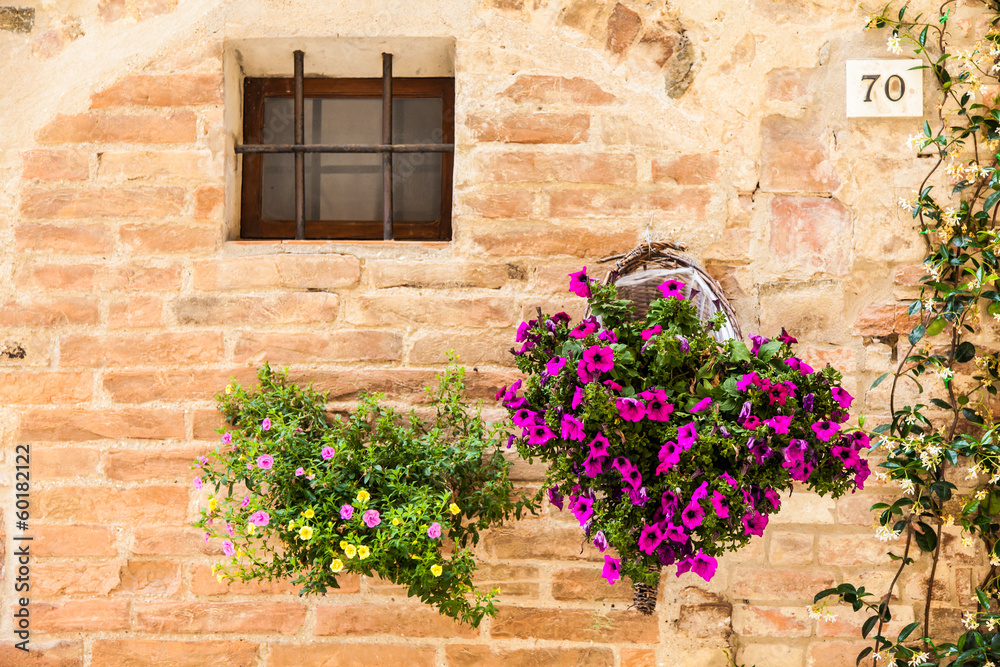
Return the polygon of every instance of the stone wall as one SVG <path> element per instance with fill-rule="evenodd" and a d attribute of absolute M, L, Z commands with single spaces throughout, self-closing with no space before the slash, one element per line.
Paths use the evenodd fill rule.
<path fill-rule="evenodd" d="M 665 575 L 655 616 L 630 612 L 627 584 L 605 585 L 595 550 L 582 547 L 574 518 L 552 510 L 488 535 L 481 546 L 483 585 L 502 587 L 500 614 L 474 631 L 454 625 L 381 582 L 351 578 L 328 597 L 301 599 L 286 584 L 225 586 L 210 574 L 221 550 L 188 526 L 205 497 L 191 488 L 191 459 L 214 446 L 220 421 L 212 397 L 233 377 L 248 381 L 261 361 L 291 365 L 292 375 L 330 393 L 336 407 L 347 407 L 362 388 L 386 391 L 397 403 L 416 401 L 452 347 L 471 368 L 473 396 L 486 398 L 515 375 L 508 353 L 515 326 L 536 307 L 582 313 L 565 274 L 632 246 L 646 237 L 682 242 L 723 283 L 748 331 L 791 331 L 812 365 L 835 364 L 870 420 L 887 416 L 887 389 L 866 389 L 895 359 L 897 334 L 909 330 L 903 303 L 922 256 L 920 240 L 896 199 L 912 194 L 925 164 L 903 147 L 917 121 L 844 118 L 844 59 L 886 56 L 884 35 L 862 32 L 865 17 L 853 0 L 706 0 L 697 3 L 582 0 L 399 1 L 154 0 L 26 1 L 20 10 L 0 14 L 0 112 L 0 345 L 0 438 L 3 444 L 4 609 L 16 603 L 12 588 L 13 448 L 20 441 L 32 444 L 32 663 L 12 649 L 12 618 L 0 619 L 0 663 L 104 667 L 131 665 L 649 665 L 722 666 L 726 647 L 757 667 L 853 666 L 862 618 L 840 612 L 837 623 L 817 624 L 805 612 L 814 592 L 845 580 L 882 592 L 892 576 L 885 545 L 874 540 L 868 506 L 889 490 L 877 487 L 835 502 L 796 490 L 761 539 L 723 561 L 714 580 Z M 456 97 L 454 241 L 446 244 L 234 241 L 234 201 L 226 179 L 235 129 L 226 125 L 223 64 L 229 39 L 365 36 L 455 37 Z M 939 628 L 955 627 L 981 556 L 947 532 L 937 588 Z M 927 564 L 921 561 L 895 590 L 894 627 L 920 615 Z M 519 482 L 536 486 L 542 471 L 518 464 Z"/>

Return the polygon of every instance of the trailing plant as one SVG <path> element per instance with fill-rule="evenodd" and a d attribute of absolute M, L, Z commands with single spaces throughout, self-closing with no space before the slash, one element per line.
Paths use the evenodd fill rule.
<path fill-rule="evenodd" d="M 708 580 L 716 573 L 717 555 L 740 548 L 763 530 L 780 505 L 780 492 L 791 490 L 796 481 L 819 493 L 836 496 L 863 486 L 869 467 L 860 454 L 868 445 L 868 435 L 843 429 L 852 398 L 840 385 L 841 375 L 831 367 L 816 371 L 792 353 L 793 338 L 784 333 L 775 341 L 753 335 L 751 348 L 737 339 L 719 343 L 713 336 L 725 316 L 704 323 L 685 293 L 685 283 L 666 281 L 644 320 L 635 320 L 632 302 L 617 299 L 615 287 L 590 281 L 585 269 L 571 275 L 571 290 L 588 300 L 592 315 L 574 325 L 565 313 L 543 314 L 517 328 L 516 366 L 527 376 L 497 394 L 511 415 L 511 440 L 525 459 L 539 459 L 549 464 L 545 487 L 552 505 L 572 511 L 589 539 L 605 554 L 604 577 L 612 584 L 623 575 L 638 583 L 655 586 L 662 566 L 675 564 L 678 575 L 689 570 Z"/>
<path fill-rule="evenodd" d="M 425 422 L 414 411 L 406 416 L 380 404 L 381 394 L 362 394 L 357 409 L 345 417 L 327 418 L 325 395 L 297 386 L 265 364 L 258 372 L 259 386 L 248 390 L 234 383 L 219 398 L 220 409 L 229 423 L 215 452 L 198 460 L 195 486 L 213 489 L 196 525 L 205 531 L 205 540 L 220 540 L 226 560 L 214 566 L 220 581 L 292 578 L 304 596 L 339 587 L 339 578 L 347 573 L 378 577 L 406 587 L 409 595 L 437 608 L 440 613 L 476 627 L 485 615 L 493 615 L 496 591 L 480 593 L 472 582 L 476 564 L 469 547 L 478 543 L 481 531 L 520 514 L 528 505 L 525 499 L 512 500 L 512 486 L 495 432 L 485 424 L 478 407 L 471 409 L 462 401 L 464 369 L 452 363 L 440 377 L 437 388 L 427 390 L 435 417 Z"/>
<path fill-rule="evenodd" d="M 995 86 L 1000 65 L 1000 2 L 986 2 L 989 32 L 964 51 L 954 51 L 949 31 L 957 4 L 951 0 L 942 4 L 935 15 L 914 14 L 905 7 L 890 11 L 889 4 L 869 17 L 867 28 L 890 30 L 888 50 L 900 54 L 905 43 L 922 59 L 940 89 L 936 120 L 923 122 L 922 133 L 910 136 L 909 147 L 932 159 L 926 175 L 913 199 L 902 199 L 900 205 L 911 213 L 927 249 L 919 294 L 907 311 L 915 324 L 898 346 L 899 367 L 875 380 L 873 388 L 889 378 L 891 421 L 874 429 L 886 459 L 877 475 L 900 486 L 899 498 L 872 506 L 880 539 L 902 541 L 902 552 L 888 554 L 899 565 L 888 591 L 882 597 L 848 583 L 817 594 L 814 614 L 835 598 L 869 614 L 861 633 L 875 641 L 858 656 L 858 663 L 870 655 L 872 664 L 990 666 L 1000 661 L 1000 618 L 996 613 L 1000 559 L 1000 446 L 993 408 L 997 394 L 998 355 L 974 341 L 991 320 L 1000 321 L 998 242 L 996 220 L 1000 202 L 1000 177 L 997 155 L 1000 144 L 1000 113 Z M 964 612 L 966 632 L 956 637 L 933 637 L 932 604 L 944 528 L 959 527 L 963 546 L 985 550 L 989 565 L 976 583 L 976 604 Z M 891 620 L 890 593 L 904 571 L 923 552 L 930 562 L 922 619 L 908 625 L 894 637 L 885 635 L 885 624 Z M 921 397 L 911 404 L 899 405 L 899 390 L 909 383 Z"/>

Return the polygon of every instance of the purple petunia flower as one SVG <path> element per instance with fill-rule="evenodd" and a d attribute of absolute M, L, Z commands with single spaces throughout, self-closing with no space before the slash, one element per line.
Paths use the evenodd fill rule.
<path fill-rule="evenodd" d="M 622 386 L 612 380 L 605 380 L 602 384 L 612 390 L 617 392 L 621 392 L 623 388 Z"/>
<path fill-rule="evenodd" d="M 524 427 L 529 427 L 535 423 L 535 419 L 539 413 L 521 407 L 521 409 L 517 410 L 512 417 L 512 422 L 519 427 L 526 428 Z"/>
<path fill-rule="evenodd" d="M 587 365 L 588 370 L 599 372 L 610 372 L 614 367 L 614 357 L 611 347 L 594 345 L 583 352 L 582 359 Z"/>
<path fill-rule="evenodd" d="M 708 482 L 703 481 L 699 486 L 693 493 L 691 497 L 691 502 L 699 502 L 708 496 Z"/>
<path fill-rule="evenodd" d="M 755 511 L 752 513 L 743 517 L 744 530 L 746 535 L 751 535 L 762 536 L 765 529 L 768 523 L 768 516 Z"/>
<path fill-rule="evenodd" d="M 586 364 L 583 360 L 579 360 L 577 366 L 577 373 L 578 377 L 582 383 L 587 384 L 596 381 L 599 374 L 588 369 Z"/>
<path fill-rule="evenodd" d="M 329 446 L 322 448 L 321 453 L 321 457 L 325 460 L 332 459 L 335 455 L 335 449 Z"/>
<path fill-rule="evenodd" d="M 549 502 L 560 510 L 564 509 L 563 508 L 563 496 L 553 487 L 548 488 L 548 494 Z"/>
<path fill-rule="evenodd" d="M 569 414 L 564 414 L 561 423 L 561 436 L 563 440 L 583 441 L 585 438 L 584 426 L 582 422 Z"/>
<path fill-rule="evenodd" d="M 527 322 L 521 322 L 516 330 L 516 334 L 515 338 L 516 342 L 523 342 L 527 339 L 527 335 L 532 323 Z"/>
<path fill-rule="evenodd" d="M 662 327 L 659 325 L 655 325 L 654 327 L 645 329 L 641 332 L 641 336 L 643 341 L 647 341 L 651 339 L 654 335 L 659 333 L 662 331 Z"/>
<path fill-rule="evenodd" d="M 595 456 L 591 454 L 583 461 L 584 472 L 586 476 L 592 479 L 603 472 L 603 464 L 606 458 L 603 456 Z"/>
<path fill-rule="evenodd" d="M 769 342 L 769 339 L 762 336 L 751 334 L 750 338 L 752 342 L 752 354 L 757 355 L 758 352 L 761 346 Z"/>
<path fill-rule="evenodd" d="M 826 419 L 812 424 L 811 427 L 818 439 L 824 442 L 827 442 L 839 431 L 840 425 Z"/>
<path fill-rule="evenodd" d="M 690 411 L 692 413 L 696 413 L 709 407 L 713 402 L 712 397 L 705 397 L 696 404 Z"/>
<path fill-rule="evenodd" d="M 665 539 L 682 544 L 688 541 L 688 535 L 681 526 L 674 525 L 673 523 L 668 521 L 663 525 L 661 527 L 661 533 Z"/>
<path fill-rule="evenodd" d="M 773 429 L 776 434 L 788 434 L 790 425 L 792 420 L 792 416 L 777 415 L 774 417 L 764 421 L 765 424 Z"/>
<path fill-rule="evenodd" d="M 581 527 L 587 523 L 593 514 L 593 499 L 581 496 L 575 498 L 571 496 L 571 501 L 569 508 L 579 522 Z"/>
<path fill-rule="evenodd" d="M 831 392 L 833 399 L 839 404 L 842 409 L 848 410 L 853 400 L 853 398 L 847 391 L 840 387 L 832 387 Z"/>
<path fill-rule="evenodd" d="M 637 422 L 641 421 L 645 414 L 645 407 L 643 403 L 637 399 L 633 398 L 620 398 L 616 400 L 616 406 L 622 419 L 626 421 Z"/>
<path fill-rule="evenodd" d="M 528 444 L 539 445 L 543 445 L 556 436 L 546 424 L 541 424 L 539 425 L 534 425 L 528 429 Z"/>
<path fill-rule="evenodd" d="M 725 495 L 724 495 L 718 491 L 713 491 L 713 494 L 710 500 L 712 506 L 719 518 L 728 518 L 729 516 L 728 503 Z"/>
<path fill-rule="evenodd" d="M 596 534 L 593 542 L 595 546 L 602 553 L 607 550 L 609 545 L 604 532 L 599 530 Z"/>
<path fill-rule="evenodd" d="M 713 577 L 717 569 L 717 560 L 713 557 L 705 555 L 700 549 L 697 554 L 692 558 L 685 559 L 677 563 L 677 576 L 689 571 L 701 576 L 706 582 L 710 581 Z"/>
<path fill-rule="evenodd" d="M 587 318 L 579 324 L 570 332 L 569 337 L 576 339 L 583 339 L 598 330 L 598 326 L 596 322 L 593 318 Z"/>
<path fill-rule="evenodd" d="M 789 345 L 793 344 L 798 342 L 797 339 L 789 335 L 786 331 L 784 327 L 782 327 L 781 334 L 777 338 L 777 340 Z"/>
<path fill-rule="evenodd" d="M 605 329 L 598 334 L 597 338 L 602 341 L 612 343 L 617 343 L 617 336 L 614 331 L 609 329 Z"/>
<path fill-rule="evenodd" d="M 675 335 L 675 339 L 679 341 L 681 351 L 684 353 L 688 353 L 690 349 L 690 345 L 688 340 L 684 336 L 680 335 Z"/>
<path fill-rule="evenodd" d="M 696 441 L 698 436 L 694 422 L 681 426 L 678 432 L 678 443 L 685 451 L 690 449 Z"/>
<path fill-rule="evenodd" d="M 742 376 L 741 380 L 737 381 L 737 388 L 741 391 L 747 391 L 749 387 L 758 377 L 755 371 Z"/>
<path fill-rule="evenodd" d="M 640 551 L 647 554 L 652 555 L 664 538 L 659 526 L 656 524 L 651 525 L 645 525 L 642 530 L 637 544 Z"/>
<path fill-rule="evenodd" d="M 685 297 L 682 291 L 686 286 L 686 283 L 675 280 L 668 280 L 658 287 L 665 299 L 674 298 L 678 300 L 684 300 Z"/>
<path fill-rule="evenodd" d="M 583 387 L 576 387 L 574 395 L 572 399 L 571 406 L 572 410 L 576 410 L 583 401 L 585 397 L 585 393 Z"/>
<path fill-rule="evenodd" d="M 653 391 L 646 390 L 638 395 L 646 401 L 646 417 L 653 421 L 669 421 L 670 416 L 674 410 L 674 406 L 666 401 L 666 393 L 662 390 L 658 389 Z"/>
<path fill-rule="evenodd" d="M 597 433 L 593 439 L 589 444 L 591 456 L 598 457 L 603 457 L 608 455 L 609 441 L 603 433 Z"/>
<path fill-rule="evenodd" d="M 658 454 L 658 458 L 660 463 L 656 469 L 654 474 L 659 475 L 667 472 L 679 463 L 682 450 L 674 441 L 667 441 L 661 447 Z"/>
<path fill-rule="evenodd" d="M 690 502 L 681 513 L 681 520 L 684 526 L 690 530 L 696 528 L 701 525 L 705 515 L 704 510 L 697 502 Z"/>
<path fill-rule="evenodd" d="M 720 473 L 720 478 L 730 486 L 735 488 L 737 485 L 735 478 L 734 478 L 726 472 Z"/>
<path fill-rule="evenodd" d="M 744 428 L 750 430 L 754 430 L 759 427 L 760 423 L 761 423 L 758 417 L 753 415 L 749 415 L 744 421 L 743 424 Z"/>
<path fill-rule="evenodd" d="M 570 280 L 569 290 L 578 296 L 585 298 L 590 298 L 592 294 L 589 283 L 589 279 L 586 273 L 587 268 L 583 267 L 580 271 L 569 274 Z"/>
<path fill-rule="evenodd" d="M 608 581 L 609 585 L 613 585 L 621 576 L 620 572 L 621 560 L 612 557 L 606 554 L 605 557 L 605 563 L 602 572 L 602 577 Z"/>
<path fill-rule="evenodd" d="M 547 362 L 545 372 L 549 376 L 558 376 L 567 362 L 567 359 L 562 357 L 555 357 Z"/>

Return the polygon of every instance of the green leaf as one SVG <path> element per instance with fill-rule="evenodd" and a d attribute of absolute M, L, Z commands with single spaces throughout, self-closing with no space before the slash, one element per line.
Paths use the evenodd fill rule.
<path fill-rule="evenodd" d="M 867 639 L 868 635 L 875 626 L 878 621 L 878 616 L 872 616 L 867 619 L 864 623 L 862 627 L 862 637 Z"/>
<path fill-rule="evenodd" d="M 929 26 L 925 26 L 918 37 L 918 41 L 921 47 L 925 47 Z"/>
<path fill-rule="evenodd" d="M 964 363 L 972 360 L 975 356 L 976 348 L 971 342 L 963 341 L 956 350 L 955 356 L 955 360 L 960 363 Z"/>
<path fill-rule="evenodd" d="M 888 373 L 884 373 L 875 380 L 869 389 L 873 389 L 879 386 L 891 373 L 886 372 Z"/>
<path fill-rule="evenodd" d="M 984 609 L 990 609 L 990 602 L 988 596 L 981 590 L 977 588 L 976 591 L 976 595 L 980 603 Z"/>
<path fill-rule="evenodd" d="M 746 345 L 741 341 L 732 341 L 732 359 L 735 361 L 742 361 L 746 362 L 751 360 L 750 352 Z"/>
<path fill-rule="evenodd" d="M 947 324 L 947 321 L 944 317 L 938 316 L 927 325 L 926 330 L 926 336 L 935 336 L 943 330 Z"/>
<path fill-rule="evenodd" d="M 912 633 L 920 624 L 920 622 L 913 622 L 904 627 L 898 636 L 897 643 L 901 643 L 907 639 Z"/>
<path fill-rule="evenodd" d="M 758 357 L 765 361 L 769 361 L 780 349 L 782 344 L 780 341 L 771 341 L 761 346 L 758 351 Z"/>
<path fill-rule="evenodd" d="M 988 196 L 984 202 L 983 206 L 983 210 L 987 212 L 991 210 L 997 203 L 1000 199 L 1000 191 L 994 191 Z"/>
<path fill-rule="evenodd" d="M 937 537 L 932 527 L 923 522 L 918 522 L 917 526 L 923 530 L 923 532 L 915 532 L 914 534 L 917 545 L 925 552 L 933 552 L 937 545 Z"/>
<path fill-rule="evenodd" d="M 936 398 L 932 398 L 931 403 L 936 406 L 946 410 L 953 410 L 953 406 L 943 400 Z"/>
<path fill-rule="evenodd" d="M 925 329 L 924 325 L 920 324 L 912 329 L 908 337 L 908 339 L 911 345 L 916 345 L 923 337 L 925 333 Z"/>

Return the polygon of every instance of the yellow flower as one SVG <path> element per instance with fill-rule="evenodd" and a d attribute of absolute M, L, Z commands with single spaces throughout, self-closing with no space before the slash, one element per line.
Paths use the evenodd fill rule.
<path fill-rule="evenodd" d="M 348 546 L 348 542 L 346 540 L 342 540 L 339 544 L 341 550 L 345 550 Z"/>
<path fill-rule="evenodd" d="M 441 575 L 443 571 L 442 565 L 434 564 L 436 565 L 432 565 L 430 569 L 433 576 L 437 577 Z"/>
<path fill-rule="evenodd" d="M 227 394 L 231 394 L 233 392 L 233 388 L 232 385 L 227 385 L 225 389 L 225 393 Z"/>
<path fill-rule="evenodd" d="M 345 554 L 349 559 L 353 559 L 357 553 L 357 549 L 354 545 L 348 544 L 344 549 Z"/>
<path fill-rule="evenodd" d="M 295 522 L 293 521 L 292 521 L 288 523 L 288 530 L 294 530 L 296 526 Z"/>
<path fill-rule="evenodd" d="M 253 523 L 248 523 L 247 527 L 247 531 L 246 531 L 248 535 L 252 535 L 255 533 L 256 527 Z"/>
<path fill-rule="evenodd" d="M 334 573 L 338 573 L 344 569 L 344 564 L 342 560 L 338 559 L 334 559 L 331 564 L 330 568 Z"/>
<path fill-rule="evenodd" d="M 370 556 L 370 550 L 367 546 L 361 545 L 363 546 L 358 547 L 358 555 L 360 560 L 363 560 Z"/>
<path fill-rule="evenodd" d="M 222 583 L 225 579 L 225 575 L 224 574 L 220 572 L 216 577 L 218 582 Z"/>
<path fill-rule="evenodd" d="M 218 504 L 217 499 L 213 497 L 209 499 L 209 511 L 213 511 L 217 508 Z"/>
<path fill-rule="evenodd" d="M 304 512 L 302 514 L 303 517 L 308 518 L 313 518 L 315 515 L 314 511 L 311 507 Z"/>
<path fill-rule="evenodd" d="M 451 503 L 449 507 L 449 511 L 454 515 L 455 515 L 459 514 L 461 510 L 460 510 L 459 506 L 455 503 Z"/>
<path fill-rule="evenodd" d="M 391 522 L 393 526 L 397 526 L 400 525 L 401 521 L 397 518 L 393 518 Z"/>
<path fill-rule="evenodd" d="M 371 496 L 366 490 L 362 490 L 358 492 L 356 499 L 358 503 L 364 503 L 368 501 Z"/>
<path fill-rule="evenodd" d="M 313 532 L 313 528 L 309 526 L 303 526 L 299 531 L 299 535 L 300 539 L 307 540 L 311 539 Z"/>

